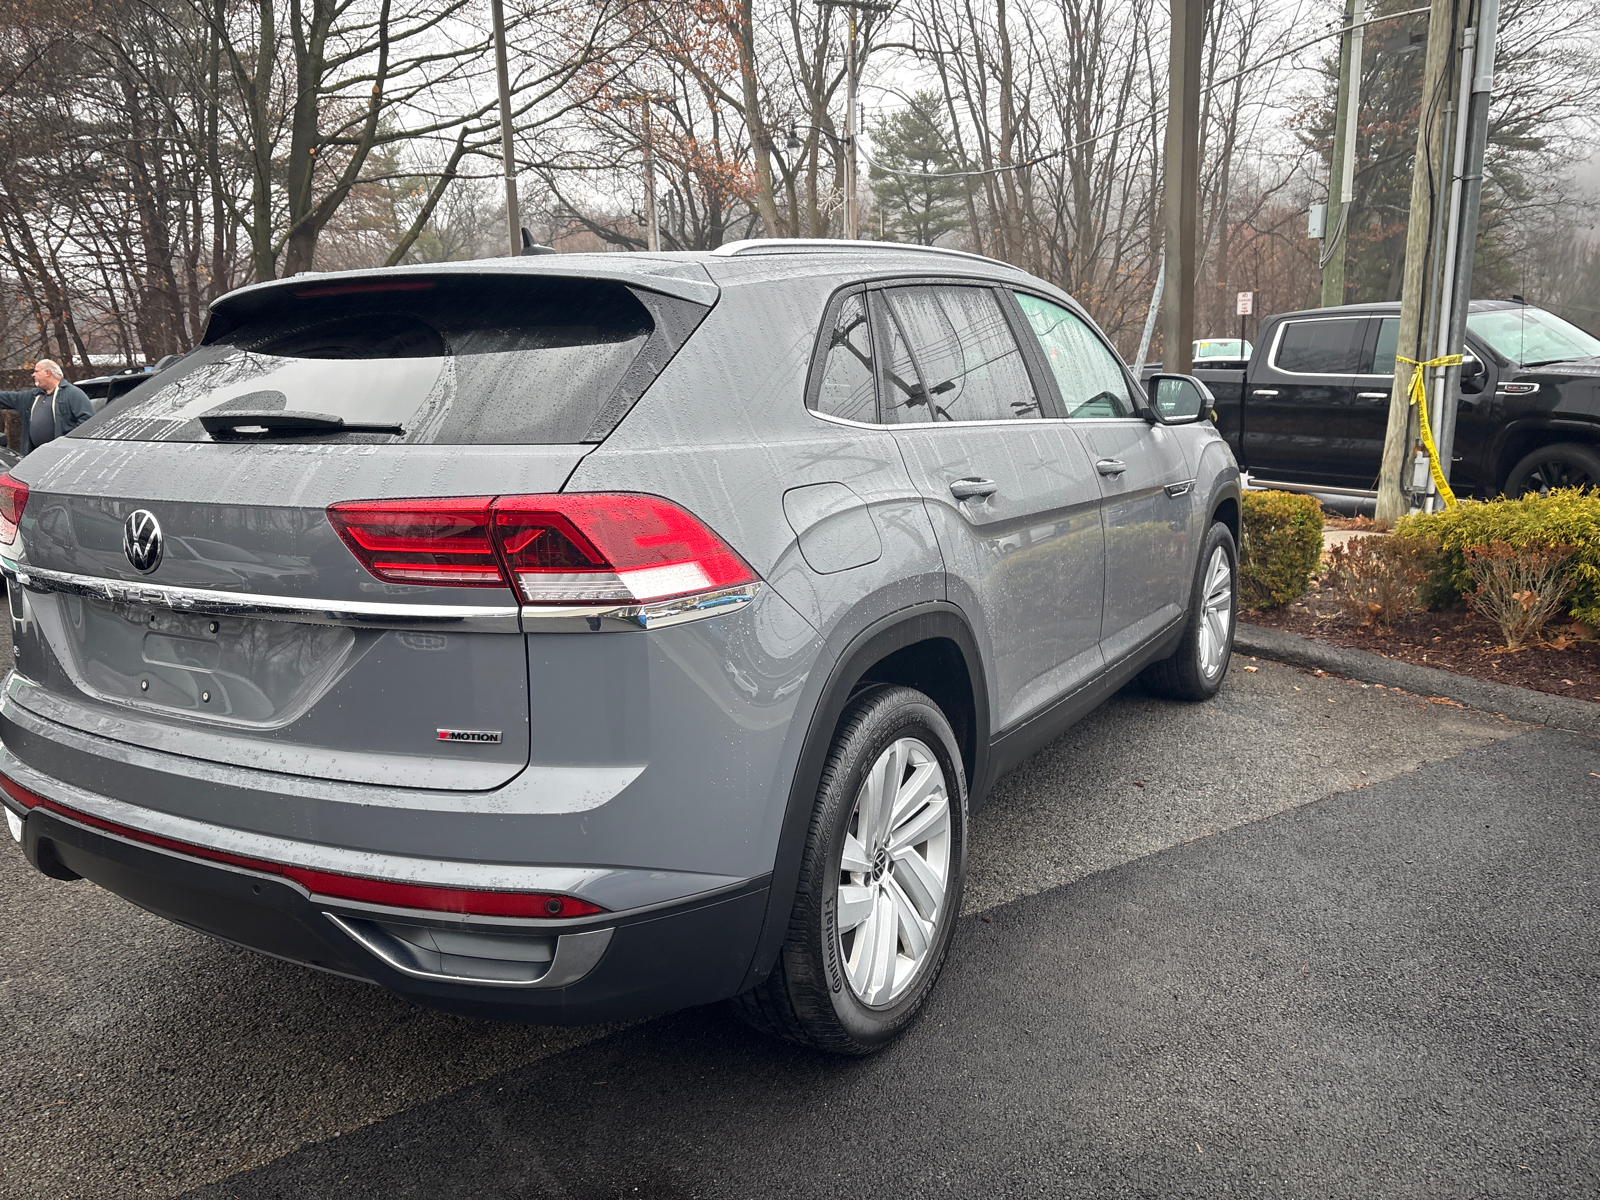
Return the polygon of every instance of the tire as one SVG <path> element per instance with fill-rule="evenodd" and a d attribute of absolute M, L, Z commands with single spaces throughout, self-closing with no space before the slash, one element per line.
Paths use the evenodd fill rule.
<path fill-rule="evenodd" d="M 743 1019 L 764 1032 L 842 1055 L 868 1055 L 884 1048 L 915 1018 L 940 974 L 959 914 L 966 861 L 966 784 L 956 739 L 944 714 L 926 695 L 906 687 L 878 686 L 855 697 L 841 719 L 822 776 L 803 855 L 797 891 L 786 937 L 773 971 L 762 984 L 731 1001 Z M 895 795 L 907 808 L 875 822 L 873 800 L 888 789 L 868 786 L 898 775 Z"/>
<path fill-rule="evenodd" d="M 1217 693 L 1229 667 L 1237 618 L 1237 553 L 1232 533 L 1224 523 L 1215 522 L 1207 533 L 1198 561 L 1188 620 L 1176 651 L 1171 657 L 1148 665 L 1142 677 L 1147 689 L 1169 698 L 1193 702 L 1208 700 Z"/>
<path fill-rule="evenodd" d="M 1538 448 L 1517 462 L 1507 478 L 1504 491 L 1509 498 L 1516 498 L 1529 494 L 1543 494 L 1556 487 L 1587 487 L 1600 490 L 1600 456 L 1593 447 L 1571 443 L 1560 443 Z"/>

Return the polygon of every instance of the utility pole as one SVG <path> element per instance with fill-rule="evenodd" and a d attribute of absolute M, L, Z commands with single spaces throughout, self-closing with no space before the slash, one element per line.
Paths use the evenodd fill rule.
<path fill-rule="evenodd" d="M 1206 0 L 1172 0 L 1169 58 L 1169 108 L 1165 146 L 1164 195 L 1165 217 L 1165 274 L 1163 304 L 1163 371 L 1187 374 L 1192 370 L 1194 330 L 1194 300 L 1197 269 L 1196 238 L 1197 223 L 1201 60 Z"/>
<path fill-rule="evenodd" d="M 848 19 L 846 116 L 845 207 L 845 239 L 854 241 L 858 236 L 857 193 L 856 181 L 857 165 L 857 151 L 855 131 L 856 77 L 856 13 L 853 7 L 849 9 Z"/>
<path fill-rule="evenodd" d="M 819 7 L 844 8 L 848 13 L 848 37 L 846 48 L 847 85 L 844 146 L 845 150 L 844 176 L 845 206 L 844 237 L 852 241 L 858 237 L 858 207 L 856 191 L 857 166 L 856 110 L 858 69 L 856 48 L 857 36 L 857 12 L 886 13 L 892 11 L 892 4 L 869 0 L 815 0 Z"/>
<path fill-rule="evenodd" d="M 510 256 L 519 256 L 522 251 L 521 223 L 518 208 L 508 67 L 503 0 L 491 0 L 492 18 L 498 82 L 502 149 L 507 204 Z"/>
<path fill-rule="evenodd" d="M 1347 233 L 1349 209 L 1352 199 L 1361 86 L 1361 72 L 1367 0 L 1347 0 L 1341 54 L 1335 131 L 1330 168 L 1321 295 L 1321 307 L 1330 307 L 1344 304 Z"/>
<path fill-rule="evenodd" d="M 1454 46 L 1455 0 L 1432 0 L 1424 67 L 1418 137 L 1409 207 L 1397 349 L 1398 356 L 1421 361 L 1430 358 L 1423 335 L 1428 297 L 1427 251 L 1433 239 L 1435 216 L 1431 185 L 1442 186 L 1445 131 L 1443 114 L 1451 87 L 1449 68 Z M 1409 393 L 1412 365 L 1396 362 L 1374 517 L 1392 523 L 1408 510 L 1401 483 L 1412 441 Z"/>
<path fill-rule="evenodd" d="M 644 186 L 646 214 L 647 249 L 652 253 L 660 250 L 656 204 L 652 133 L 651 126 L 650 100 L 647 94 L 642 99 L 642 114 L 644 145 Z"/>
<path fill-rule="evenodd" d="M 1498 0 L 1478 0 L 1475 28 L 1466 31 L 1473 39 L 1475 57 L 1463 74 L 1471 73 L 1470 98 L 1462 97 L 1466 133 L 1464 159 L 1457 159 L 1458 184 L 1464 188 L 1459 228 L 1452 230 L 1454 255 L 1446 270 L 1453 268 L 1453 277 L 1447 276 L 1450 306 L 1445 354 L 1464 353 L 1466 322 L 1470 303 L 1488 125 L 1488 111 L 1492 96 L 1498 25 Z M 1446 368 L 1442 389 L 1437 437 L 1441 468 L 1448 482 L 1451 471 L 1459 389 L 1460 366 Z"/>

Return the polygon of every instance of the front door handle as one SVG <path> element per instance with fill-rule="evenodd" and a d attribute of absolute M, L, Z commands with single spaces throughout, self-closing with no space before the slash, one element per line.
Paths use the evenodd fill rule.
<path fill-rule="evenodd" d="M 1357 399 L 1363 399 L 1386 400 L 1390 398 L 1390 394 L 1386 392 L 1359 392 L 1355 394 Z"/>
<path fill-rule="evenodd" d="M 1273 389 L 1264 389 L 1258 388 L 1252 390 L 1251 396 L 1258 397 L 1268 398 L 1278 396 L 1278 391 Z"/>
<path fill-rule="evenodd" d="M 952 495 L 960 501 L 993 495 L 998 490 L 998 486 L 994 481 L 980 478 L 965 478 L 953 482 L 949 485 Z"/>
<path fill-rule="evenodd" d="M 1103 476 L 1114 477 L 1124 473 L 1126 466 L 1123 461 L 1112 458 L 1097 460 L 1095 465 L 1097 472 Z"/>

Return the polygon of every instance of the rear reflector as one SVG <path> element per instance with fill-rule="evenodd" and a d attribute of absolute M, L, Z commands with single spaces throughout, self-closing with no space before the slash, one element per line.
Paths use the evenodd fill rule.
<path fill-rule="evenodd" d="M 659 497 L 622 493 L 583 493 L 500 497 L 341 503 L 329 506 L 329 520 L 369 572 L 386 581 L 441 586 L 513 586 L 523 603 L 553 605 L 636 604 L 703 594 L 756 582 L 757 576 L 735 551 L 685 509 Z"/>
<path fill-rule="evenodd" d="M 29 493 L 28 485 L 7 474 L 0 474 L 0 544 L 12 545 L 15 541 L 23 512 Z"/>
<path fill-rule="evenodd" d="M 42 808 L 79 823 L 122 838 L 199 859 L 280 876 L 297 883 L 317 896 L 397 907 L 456 914 L 552 919 L 598 915 L 607 911 L 587 901 L 559 894 L 489 891 L 392 882 L 281 864 L 203 847 L 135 829 L 85 814 L 36 793 L 0 774 L 0 789 L 28 808 Z"/>

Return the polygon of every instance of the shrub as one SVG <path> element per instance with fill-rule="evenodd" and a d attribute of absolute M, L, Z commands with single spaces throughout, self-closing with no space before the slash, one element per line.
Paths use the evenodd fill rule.
<path fill-rule="evenodd" d="M 1395 529 L 1400 535 L 1437 538 L 1443 548 L 1442 558 L 1421 590 L 1421 599 L 1434 608 L 1472 595 L 1476 587 L 1464 554 L 1468 547 L 1486 547 L 1497 540 L 1513 548 L 1534 544 L 1576 547 L 1569 569 L 1574 583 L 1568 609 L 1572 617 L 1590 626 L 1600 625 L 1600 494 L 1560 488 L 1542 496 L 1533 494 L 1516 500 L 1502 499 L 1486 503 L 1464 502 L 1443 511 L 1403 517 Z"/>
<path fill-rule="evenodd" d="M 1259 608 L 1281 607 L 1304 593 L 1321 558 L 1323 518 L 1320 503 L 1312 496 L 1279 491 L 1247 491 L 1242 496 L 1242 535 L 1240 551 L 1240 596 L 1248 606 Z"/>
<path fill-rule="evenodd" d="M 1331 581 L 1341 608 L 1364 625 L 1386 630 L 1396 617 L 1416 611 L 1418 604 L 1417 589 L 1429 578 L 1439 554 L 1438 542 L 1426 538 L 1393 536 L 1366 536 L 1351 539 L 1330 549 L 1328 567 L 1324 574 L 1325 583 Z"/>
<path fill-rule="evenodd" d="M 1556 614 L 1574 587 L 1569 568 L 1576 553 L 1576 547 L 1534 543 L 1513 547 L 1498 540 L 1486 546 L 1468 546 L 1465 550 L 1466 565 L 1475 585 L 1473 605 L 1499 625 L 1508 649 L 1515 650 L 1538 638 L 1546 622 Z"/>

